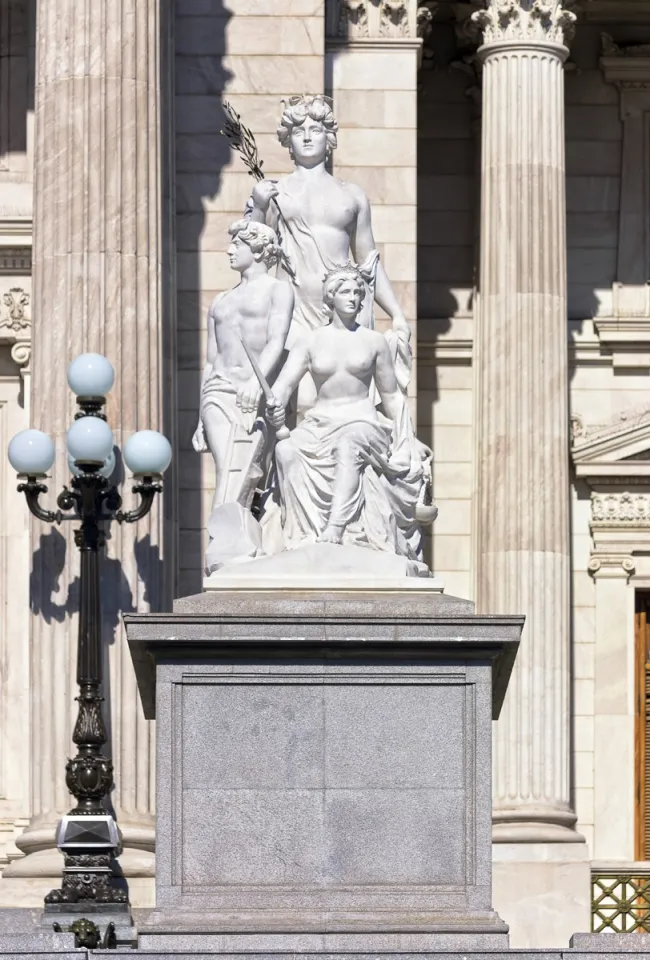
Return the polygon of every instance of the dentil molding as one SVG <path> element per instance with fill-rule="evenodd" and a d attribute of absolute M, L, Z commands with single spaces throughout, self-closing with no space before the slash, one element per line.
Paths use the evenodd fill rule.
<path fill-rule="evenodd" d="M 483 0 L 486 8 L 472 13 L 472 20 L 482 31 L 484 45 L 496 43 L 517 41 L 540 42 L 563 44 L 569 40 L 573 34 L 576 17 L 567 7 L 571 4 L 565 0 Z"/>

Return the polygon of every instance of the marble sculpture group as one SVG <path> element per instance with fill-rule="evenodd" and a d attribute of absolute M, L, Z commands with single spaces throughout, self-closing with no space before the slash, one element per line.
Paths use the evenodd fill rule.
<path fill-rule="evenodd" d="M 228 564 L 276 554 L 316 542 L 361 546 L 402 556 L 411 575 L 429 574 L 423 562 L 421 525 L 434 521 L 437 510 L 431 499 L 431 451 L 416 438 L 406 396 L 412 366 L 411 332 L 380 260 L 373 236 L 369 201 L 361 187 L 333 178 L 325 166 L 337 143 L 337 124 L 328 98 L 318 95 L 297 97 L 285 102 L 277 136 L 293 158 L 296 170 L 283 178 L 256 183 L 243 218 L 231 225 L 228 257 L 240 283 L 215 298 L 208 312 L 208 347 L 201 389 L 199 422 L 193 441 L 196 450 L 213 454 L 217 480 L 208 528 L 207 575 Z M 375 330 L 374 303 L 384 310 L 393 324 L 384 335 Z"/>

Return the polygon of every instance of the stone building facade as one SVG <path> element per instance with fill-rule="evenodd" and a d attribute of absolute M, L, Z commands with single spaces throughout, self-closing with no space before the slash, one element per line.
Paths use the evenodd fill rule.
<path fill-rule="evenodd" d="M 525 635 L 504 713 L 495 729 L 494 824 L 495 906 L 511 925 L 513 946 L 560 945 L 590 924 L 591 876 L 650 867 L 650 789 L 646 798 L 646 749 L 650 754 L 646 620 L 650 596 L 650 7 L 648 0 L 425 0 L 92 0 L 5 0 L 0 5 L 0 440 L 31 423 L 61 440 L 73 410 L 64 379 L 67 362 L 84 349 L 106 353 L 117 370 L 108 412 L 118 438 L 146 425 L 164 430 L 176 449 L 161 508 L 134 531 L 115 531 L 104 564 L 107 706 L 117 785 L 113 802 L 125 837 L 123 864 L 136 903 L 151 902 L 154 865 L 153 734 L 141 711 L 120 621 L 122 611 L 166 608 L 174 597 L 198 592 L 213 482 L 211 459 L 192 451 L 209 302 L 232 281 L 225 254 L 228 224 L 239 216 L 252 182 L 220 134 L 226 98 L 254 132 L 268 177 L 288 171 L 290 160 L 275 135 L 281 98 L 306 91 L 332 96 L 340 130 L 332 172 L 364 187 L 372 204 L 374 229 L 384 266 L 413 329 L 418 371 L 409 388 L 421 438 L 435 450 L 434 493 L 440 509 L 429 545 L 431 563 L 450 594 L 475 599 L 481 612 L 527 614 Z M 63 777 L 73 718 L 76 573 L 69 533 L 29 523 L 6 459 L 0 462 L 0 904 L 37 904 L 60 870 L 52 828 L 69 803 Z M 53 470 L 52 491 L 66 480 L 63 454 Z"/>

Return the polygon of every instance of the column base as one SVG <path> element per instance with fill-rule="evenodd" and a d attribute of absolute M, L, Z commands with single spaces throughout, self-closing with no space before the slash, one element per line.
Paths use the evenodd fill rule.
<path fill-rule="evenodd" d="M 494 843 L 493 848 L 493 907 L 510 927 L 510 947 L 515 948 L 532 948 L 567 947 L 573 934 L 589 931 L 591 927 L 591 865 L 587 844 L 583 841 L 572 843 Z"/>
<path fill-rule="evenodd" d="M 492 819 L 493 823 L 492 834 L 493 843 L 584 843 L 584 838 L 575 830 L 576 814 L 567 806 L 529 805 L 518 805 L 512 808 L 500 806 L 493 809 Z"/>

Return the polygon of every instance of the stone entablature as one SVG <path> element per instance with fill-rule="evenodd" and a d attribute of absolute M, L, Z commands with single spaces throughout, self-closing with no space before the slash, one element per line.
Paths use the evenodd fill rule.
<path fill-rule="evenodd" d="M 604 425 L 586 426 L 579 415 L 572 417 L 573 446 L 572 455 L 576 476 L 586 481 L 591 491 L 590 526 L 593 544 L 588 570 L 594 576 L 621 577 L 628 578 L 635 570 L 634 554 L 650 552 L 650 405 L 647 404 L 623 413 L 616 421 Z"/>

